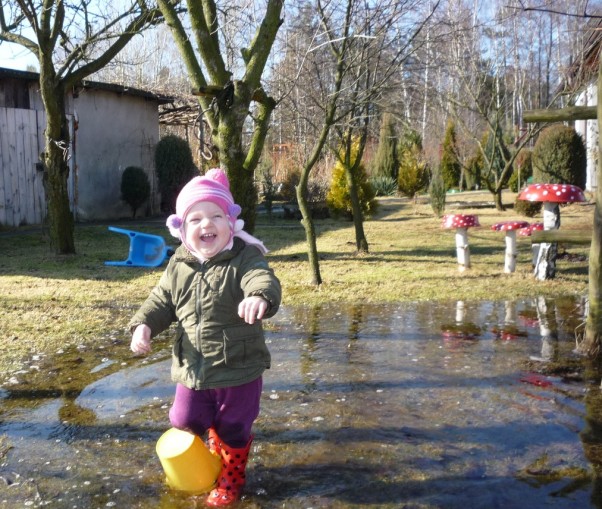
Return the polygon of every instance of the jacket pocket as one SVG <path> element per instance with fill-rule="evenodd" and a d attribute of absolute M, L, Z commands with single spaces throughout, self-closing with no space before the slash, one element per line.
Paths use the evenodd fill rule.
<path fill-rule="evenodd" d="M 260 322 L 251 325 L 247 324 L 224 329 L 223 334 L 225 363 L 228 367 L 237 368 L 242 368 L 262 365 L 267 367 L 270 363 L 270 355 L 265 342 L 263 330 Z"/>

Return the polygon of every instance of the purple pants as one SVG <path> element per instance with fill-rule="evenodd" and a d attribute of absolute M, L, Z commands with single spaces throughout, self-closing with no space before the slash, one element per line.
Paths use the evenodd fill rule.
<path fill-rule="evenodd" d="M 243 385 L 225 388 L 200 390 L 190 389 L 181 384 L 177 384 L 174 402 L 169 413 L 170 420 L 173 427 L 190 431 L 197 435 L 202 436 L 208 428 L 213 427 L 222 441 L 231 447 L 238 448 L 246 446 L 251 436 L 252 425 L 259 413 L 260 401 L 262 389 L 262 377 Z"/>

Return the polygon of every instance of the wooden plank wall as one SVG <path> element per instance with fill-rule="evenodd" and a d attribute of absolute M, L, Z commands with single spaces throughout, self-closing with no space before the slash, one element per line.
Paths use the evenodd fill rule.
<path fill-rule="evenodd" d="M 40 162 L 40 155 L 44 149 L 44 131 L 46 123 L 44 111 L 0 107 L 0 225 L 11 227 L 26 225 L 42 224 L 46 217 L 46 201 L 43 183 L 43 173 L 36 164 Z M 70 204 L 73 210 L 74 182 L 74 159 L 69 159 L 70 172 L 68 185 Z M 67 115 L 72 135 L 72 115 Z"/>
<path fill-rule="evenodd" d="M 45 117 L 44 112 L 34 110 L 11 108 L 0 108 L 0 224 L 11 227 L 15 227 L 28 224 L 42 224 L 46 214 L 46 204 L 42 179 L 44 174 L 35 167 L 43 148 L 43 131 L 45 124 Z"/>

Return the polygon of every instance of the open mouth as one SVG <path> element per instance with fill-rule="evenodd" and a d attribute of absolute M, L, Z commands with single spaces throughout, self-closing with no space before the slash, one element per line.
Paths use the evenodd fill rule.
<path fill-rule="evenodd" d="M 204 234 L 200 236 L 201 241 L 211 241 L 215 239 L 217 235 L 213 234 Z"/>

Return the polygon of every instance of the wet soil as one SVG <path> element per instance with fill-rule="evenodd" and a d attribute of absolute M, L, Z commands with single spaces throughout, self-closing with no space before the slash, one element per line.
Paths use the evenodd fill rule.
<path fill-rule="evenodd" d="M 284 308 L 265 326 L 274 364 L 265 374 L 262 412 L 256 424 L 245 495 L 238 508 L 341 508 L 345 507 L 420 508 L 585 508 L 602 507 L 599 475 L 602 470 L 602 401 L 599 379 L 574 352 L 576 337 L 584 319 L 584 302 L 579 298 L 522 300 L 517 302 L 434 302 L 413 304 Z M 72 508 L 204 508 L 203 498 L 169 490 L 155 452 L 156 441 L 167 428 L 173 385 L 169 378 L 169 334 L 155 341 L 154 352 L 148 359 L 130 356 L 127 336 L 103 338 L 96 347 L 81 347 L 29 359 L 23 369 L 7 377 L 0 389 L 0 508 L 35 507 Z"/>

